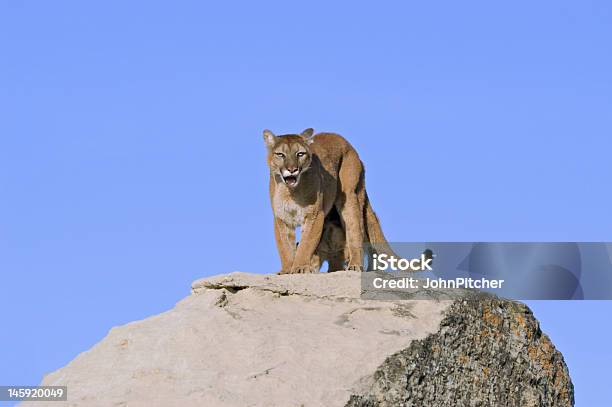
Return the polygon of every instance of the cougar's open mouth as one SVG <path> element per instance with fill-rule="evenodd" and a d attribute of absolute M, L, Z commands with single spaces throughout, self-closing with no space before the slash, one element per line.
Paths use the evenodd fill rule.
<path fill-rule="evenodd" d="M 288 186 L 292 187 L 296 185 L 297 185 L 299 174 L 295 175 L 282 176 L 283 180 Z"/>

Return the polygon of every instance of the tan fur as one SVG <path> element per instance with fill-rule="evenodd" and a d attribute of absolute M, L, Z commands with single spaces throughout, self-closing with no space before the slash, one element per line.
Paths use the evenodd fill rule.
<path fill-rule="evenodd" d="M 296 273 L 317 272 L 322 258 L 330 262 L 330 254 L 334 258 L 334 268 L 346 262 L 346 269 L 361 270 L 363 261 L 363 242 L 375 243 L 383 251 L 390 250 L 377 218 L 373 211 L 365 190 L 364 167 L 355 149 L 342 136 L 331 133 L 322 133 L 312 136 L 313 130 L 307 129 L 299 135 L 295 134 L 276 136 L 268 130 L 264 130 L 264 140 L 268 149 L 268 163 L 270 170 L 270 197 L 274 214 L 275 237 L 281 261 L 281 273 Z M 345 237 L 344 249 L 341 256 L 337 250 L 329 251 L 328 243 L 337 246 L 339 232 Z M 326 216 L 334 206 L 339 216 L 340 224 L 325 223 Z M 302 238 L 298 247 L 295 242 L 295 229 L 298 225 L 302 227 Z M 320 246 L 322 234 L 325 238 Z M 327 231 L 325 236 L 324 225 Z"/>

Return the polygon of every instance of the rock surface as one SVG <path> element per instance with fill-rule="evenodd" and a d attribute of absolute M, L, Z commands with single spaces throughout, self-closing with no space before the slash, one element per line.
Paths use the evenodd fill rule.
<path fill-rule="evenodd" d="M 46 376 L 42 385 L 68 385 L 69 402 L 34 402 L 21 405 L 121 406 L 484 406 L 573 406 L 573 388 L 562 356 L 542 332 L 528 308 L 521 304 L 467 291 L 461 299 L 441 301 L 436 300 L 378 301 L 361 299 L 360 275 L 357 271 L 304 275 L 259 275 L 235 273 L 198 280 L 192 284 L 192 295 L 179 302 L 174 309 L 159 315 L 112 329 L 103 340 L 61 369 Z"/>

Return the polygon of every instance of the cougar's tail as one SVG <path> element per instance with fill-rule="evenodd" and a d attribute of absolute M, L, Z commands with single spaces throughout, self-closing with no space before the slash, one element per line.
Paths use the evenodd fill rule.
<path fill-rule="evenodd" d="M 401 258 L 393 250 L 385 237 L 379 222 L 378 218 L 374 212 L 366 192 L 365 200 L 364 215 L 364 226 L 365 224 L 367 238 L 374 251 L 379 254 L 385 253 L 389 256 L 393 256 L 397 258 Z"/>
<path fill-rule="evenodd" d="M 393 256 L 398 259 L 403 257 L 396 254 L 389 244 L 383 233 L 380 223 L 373 209 L 366 192 L 365 200 L 364 215 L 364 222 L 367 238 L 373 251 L 378 254 L 387 254 L 388 257 Z M 433 253 L 430 249 L 426 249 L 423 253 L 426 259 L 433 258 Z"/>

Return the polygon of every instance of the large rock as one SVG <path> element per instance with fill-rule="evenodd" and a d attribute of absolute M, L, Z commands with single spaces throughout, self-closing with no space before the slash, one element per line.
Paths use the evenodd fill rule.
<path fill-rule="evenodd" d="M 194 282 L 191 295 L 178 303 L 174 309 L 156 316 L 112 329 L 100 343 L 80 355 L 63 368 L 44 377 L 43 385 L 68 385 L 69 406 L 457 406 L 573 406 L 573 388 L 564 362 L 527 307 L 518 303 L 471 292 L 452 300 L 375 301 L 360 299 L 360 274 L 355 271 L 305 275 L 259 275 L 236 273 L 208 278 Z M 31 406 L 41 406 L 46 403 L 36 402 Z"/>

